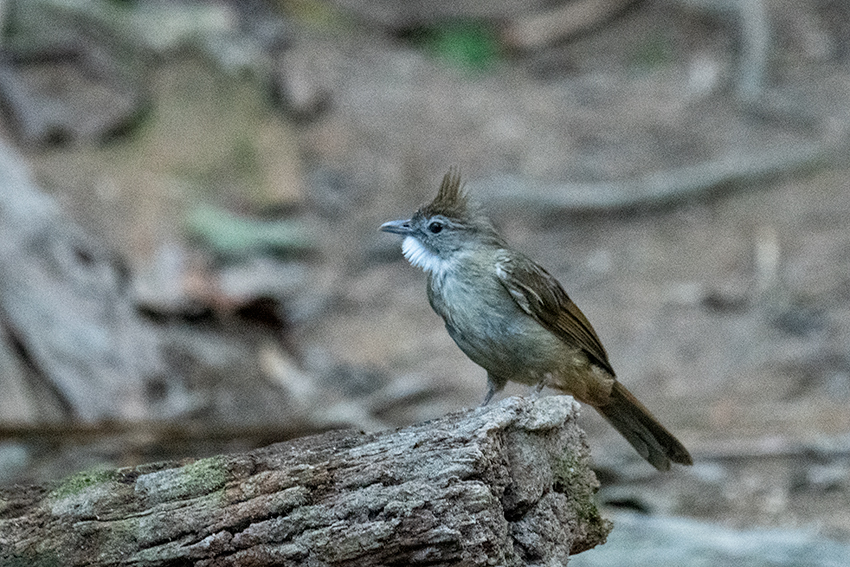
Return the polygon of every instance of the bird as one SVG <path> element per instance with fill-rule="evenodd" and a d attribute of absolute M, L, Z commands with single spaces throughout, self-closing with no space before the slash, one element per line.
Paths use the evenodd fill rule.
<path fill-rule="evenodd" d="M 403 236 L 402 254 L 412 266 L 422 269 L 427 277 L 427 297 L 432 308 L 444 321 L 448 334 L 468 357 L 487 372 L 488 389 L 482 405 L 486 405 L 510 381 L 541 388 L 547 386 L 594 408 L 627 440 L 641 456 L 658 470 L 669 470 L 672 463 L 692 465 L 693 461 L 687 449 L 616 377 L 607 353 L 591 324 L 553 276 L 526 255 L 510 247 L 478 205 L 472 202 L 464 189 L 459 171 L 453 167 L 445 175 L 433 201 L 419 208 L 410 219 L 386 222 L 379 227 L 381 231 Z"/>

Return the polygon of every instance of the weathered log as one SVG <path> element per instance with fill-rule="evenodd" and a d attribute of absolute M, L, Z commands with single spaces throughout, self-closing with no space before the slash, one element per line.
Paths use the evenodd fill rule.
<path fill-rule="evenodd" d="M 0 140 L 0 328 L 0 349 L 11 359 L 10 351 L 20 356 L 27 367 L 45 379 L 73 416 L 86 421 L 105 419 L 141 419 L 179 414 L 189 404 L 181 383 L 165 364 L 159 337 L 137 312 L 123 280 L 121 266 L 91 236 L 63 215 L 54 199 L 39 189 L 32 179 L 22 156 Z M 35 420 L 35 415 L 15 416 L 22 420 Z M 152 396 L 151 391 L 160 391 L 162 395 Z"/>
<path fill-rule="evenodd" d="M 578 406 L 568 395 L 533 399 L 509 398 L 500 403 L 397 430 L 370 434 L 348 431 L 330 432 L 239 454 L 79 474 L 49 486 L 0 489 L 0 565 L 262 566 L 267 565 L 353 566 L 404 565 L 478 566 L 565 565 L 569 556 L 604 542 L 611 524 L 600 517 L 592 498 L 598 484 L 587 464 L 588 448 L 575 421 Z"/>

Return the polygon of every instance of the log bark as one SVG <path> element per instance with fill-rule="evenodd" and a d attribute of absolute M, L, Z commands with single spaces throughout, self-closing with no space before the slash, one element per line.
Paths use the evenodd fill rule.
<path fill-rule="evenodd" d="M 262 566 L 267 565 L 351 566 L 408 565 L 480 566 L 566 565 L 569 556 L 604 542 L 611 525 L 599 515 L 592 498 L 598 484 L 587 464 L 588 448 L 575 422 L 578 406 L 568 395 L 532 399 L 510 398 L 492 406 L 470 410 L 398 430 L 370 434 L 348 431 L 331 432 L 240 454 L 78 474 L 54 485 L 0 489 L 0 565 Z"/>

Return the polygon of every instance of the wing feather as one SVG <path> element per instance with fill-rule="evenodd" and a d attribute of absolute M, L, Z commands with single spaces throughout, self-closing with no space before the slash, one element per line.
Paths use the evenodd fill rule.
<path fill-rule="evenodd" d="M 589 321 L 569 297 L 557 280 L 541 267 L 526 257 L 514 253 L 499 258 L 497 266 L 497 274 L 500 281 L 520 308 L 542 325 L 568 344 L 577 346 L 586 352 L 595 363 L 614 375 L 613 371 L 606 352 Z"/>

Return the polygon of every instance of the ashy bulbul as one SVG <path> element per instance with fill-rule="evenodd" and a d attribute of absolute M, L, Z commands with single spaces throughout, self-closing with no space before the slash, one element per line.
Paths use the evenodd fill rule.
<path fill-rule="evenodd" d="M 551 387 L 595 408 L 647 461 L 660 470 L 668 470 L 671 462 L 689 465 L 693 462 L 687 450 L 616 378 L 606 352 L 589 321 L 568 296 L 556 279 L 525 255 L 510 248 L 485 215 L 470 205 L 457 172 L 451 171 L 444 177 L 435 200 L 418 210 L 411 219 L 383 223 L 380 230 L 404 236 L 402 250 L 406 260 L 427 273 L 427 295 L 432 308 L 441 316 L 452 339 L 469 358 L 486 370 L 489 385 L 484 404 L 509 381 Z"/>

